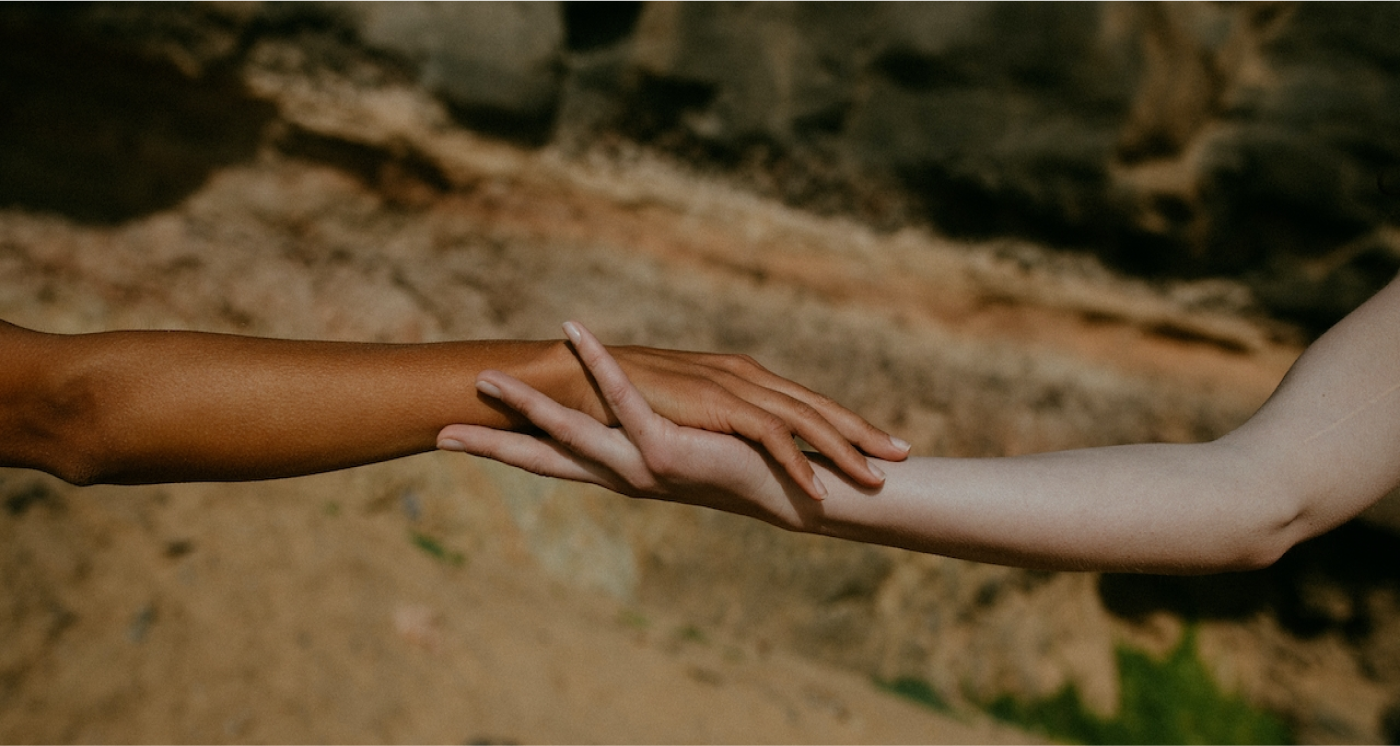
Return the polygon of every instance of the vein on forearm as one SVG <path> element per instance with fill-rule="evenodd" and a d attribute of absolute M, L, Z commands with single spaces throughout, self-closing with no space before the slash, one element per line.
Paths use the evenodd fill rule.
<path fill-rule="evenodd" d="M 1396 383 L 1366 401 L 1335 421 L 1304 439 L 1303 444 L 1306 445 L 1336 429 L 1362 413 L 1379 406 L 1382 401 L 1400 391 L 1400 381 Z"/>

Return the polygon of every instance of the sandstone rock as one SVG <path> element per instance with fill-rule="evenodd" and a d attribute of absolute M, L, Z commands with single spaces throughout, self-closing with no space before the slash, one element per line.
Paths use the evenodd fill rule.
<path fill-rule="evenodd" d="M 8 14 L 6 19 L 38 19 L 57 41 L 100 38 L 111 56 L 162 60 L 198 87 L 224 81 L 266 39 L 297 40 L 307 64 L 337 69 L 363 59 L 399 59 L 402 74 L 435 92 L 460 121 L 494 134 L 534 143 L 554 140 L 577 152 L 601 137 L 622 135 L 737 171 L 771 194 L 827 211 L 853 211 L 887 226 L 922 218 L 958 235 L 1019 235 L 1095 252 L 1140 275 L 1233 276 L 1247 280 L 1262 308 L 1319 332 L 1400 270 L 1400 59 L 1390 41 L 1400 29 L 1400 11 L 1391 6 L 974 4 L 575 4 L 545 3 L 166 6 L 95 4 L 70 10 L 29 7 Z M 249 149 L 243 132 L 213 138 Z"/>
<path fill-rule="evenodd" d="M 653 138 L 672 130 L 729 153 L 769 142 L 791 153 L 834 152 L 854 170 L 891 174 L 920 196 L 932 221 L 955 233 L 993 235 L 1017 233 L 1094 250 L 1135 272 L 1246 276 L 1266 308 L 1318 330 L 1353 306 L 1400 268 L 1396 241 L 1378 230 L 1397 221 L 1396 198 L 1376 186 L 1400 164 L 1395 53 L 1382 41 L 1400 24 L 1400 13 L 1387 7 L 1171 6 L 960 4 L 858 6 L 838 3 L 805 5 L 647 5 L 630 40 L 631 65 L 612 63 L 613 89 L 628 97 L 619 119 L 633 134 Z"/>
<path fill-rule="evenodd" d="M 30 6 L 5 14 L 4 26 L 36 27 L 69 40 L 170 62 L 192 80 L 236 66 L 257 41 L 269 38 L 296 38 L 307 62 L 342 69 L 354 56 L 377 56 L 380 63 L 393 58 L 406 62 L 423 86 L 435 92 L 472 124 L 519 137 L 546 135 L 559 94 L 560 58 L 565 42 L 561 3 L 325 3 L 311 4 L 215 4 L 183 7 L 98 2 L 74 8 Z"/>
<path fill-rule="evenodd" d="M 353 3 L 345 6 L 357 22 L 359 32 L 368 44 L 406 56 L 418 64 L 422 84 L 436 91 L 469 123 L 517 139 L 540 139 L 548 134 L 559 95 L 559 57 L 565 37 L 559 3 Z"/>

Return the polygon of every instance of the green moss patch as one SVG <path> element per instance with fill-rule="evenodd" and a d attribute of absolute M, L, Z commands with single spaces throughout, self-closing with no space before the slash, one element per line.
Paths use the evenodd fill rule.
<path fill-rule="evenodd" d="M 413 544 L 426 553 L 440 561 L 453 566 L 460 567 L 465 565 L 466 557 L 460 552 L 449 549 L 438 540 L 428 535 L 415 531 L 410 531 L 410 538 Z"/>
<path fill-rule="evenodd" d="M 950 710 L 949 704 L 925 681 L 914 677 L 900 677 L 892 680 L 875 679 L 876 685 L 887 691 L 914 701 L 937 711 L 945 712 Z"/>
<path fill-rule="evenodd" d="M 1001 720 L 1045 733 L 1055 739 L 1091 744 L 1259 744 L 1292 743 L 1292 734 L 1286 725 L 1274 715 L 1254 708 L 1238 697 L 1222 692 L 1202 663 L 1196 649 L 1194 629 L 1188 628 L 1177 648 L 1159 662 L 1143 652 L 1120 646 L 1117 652 L 1121 696 L 1118 714 L 1105 720 L 1086 708 L 1074 686 L 1067 685 L 1051 698 L 1025 704 L 1005 695 L 987 706 L 990 713 Z"/>

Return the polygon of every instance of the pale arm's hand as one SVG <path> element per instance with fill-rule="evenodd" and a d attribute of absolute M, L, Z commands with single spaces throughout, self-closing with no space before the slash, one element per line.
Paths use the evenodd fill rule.
<path fill-rule="evenodd" d="M 477 379 L 477 389 L 524 415 L 545 433 L 544 437 L 463 424 L 443 428 L 438 440 L 445 448 L 487 457 L 540 474 L 596 484 L 630 496 L 702 505 L 750 516 L 780 525 L 794 526 L 802 510 L 817 503 L 807 498 L 783 470 L 755 446 L 739 438 L 678 425 L 656 414 L 606 349 L 585 328 L 568 323 L 567 329 L 579 356 L 597 383 L 598 391 L 620 427 L 610 429 L 591 416 L 562 406 L 514 377 L 498 371 L 485 371 Z M 765 488 L 782 485 L 775 491 Z"/>
<path fill-rule="evenodd" d="M 1216 442 L 1130 445 L 995 459 L 919 458 L 882 465 L 889 478 L 878 491 L 846 481 L 825 459 L 813 459 L 817 472 L 831 489 L 826 501 L 793 501 L 794 488 L 786 475 L 741 441 L 671 427 L 643 410 L 623 418 L 621 431 L 609 431 L 536 395 L 509 377 L 486 371 L 478 382 L 547 431 L 550 440 L 455 426 L 444 430 L 471 451 L 540 473 L 596 483 L 630 495 L 686 502 L 759 517 L 786 528 L 988 562 L 1052 569 L 1201 573 L 1254 568 L 1269 565 L 1290 547 L 1352 518 L 1400 483 L 1400 279 L 1322 336 L 1299 360 L 1267 404 L 1247 424 Z M 627 410 L 632 393 L 621 370 L 607 364 L 607 352 L 584 333 L 577 350 L 610 401 Z"/>

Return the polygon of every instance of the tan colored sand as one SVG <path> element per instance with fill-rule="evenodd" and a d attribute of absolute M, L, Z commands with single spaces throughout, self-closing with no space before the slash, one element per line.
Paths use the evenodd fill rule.
<path fill-rule="evenodd" d="M 342 473 L 262 484 L 78 489 L 22 471 L 0 471 L 0 491 L 39 494 L 20 514 L 0 517 L 0 567 L 6 586 L 0 739 L 9 742 L 514 742 L 763 743 L 1016 742 L 1027 736 L 977 719 L 946 717 L 882 692 L 865 676 L 811 662 L 595 594 L 572 591 L 540 573 L 501 502 L 490 475 L 470 459 L 429 456 Z M 413 536 L 461 536 L 451 528 L 469 520 L 480 543 L 462 546 L 444 538 L 445 560 L 415 545 Z"/>

